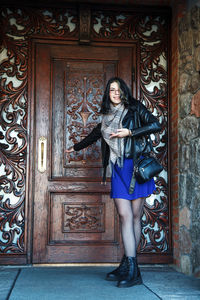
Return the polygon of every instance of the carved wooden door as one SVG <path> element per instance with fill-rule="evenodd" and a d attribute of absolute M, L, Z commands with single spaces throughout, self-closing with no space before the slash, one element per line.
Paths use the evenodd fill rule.
<path fill-rule="evenodd" d="M 125 79 L 131 87 L 132 81 L 132 68 L 136 61 L 134 44 L 122 48 L 118 45 L 111 47 L 67 45 L 59 44 L 35 43 L 35 61 L 34 65 L 35 81 L 35 168 L 33 254 L 33 263 L 84 262 L 106 262 L 117 261 L 121 255 L 121 251 L 118 222 L 116 215 L 113 201 L 109 196 L 110 187 L 109 183 L 105 186 L 101 185 L 101 166 L 100 141 L 82 151 L 66 155 L 65 150 L 88 134 L 100 120 L 99 109 L 106 82 L 111 77 L 117 75 Z"/>

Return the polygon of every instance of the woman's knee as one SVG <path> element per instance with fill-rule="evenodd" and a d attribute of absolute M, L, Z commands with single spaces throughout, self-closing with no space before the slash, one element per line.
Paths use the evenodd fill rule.
<path fill-rule="evenodd" d="M 133 217 L 134 223 L 136 221 L 140 221 L 141 219 L 141 215 L 142 217 L 141 211 L 136 210 L 138 211 L 133 211 Z"/>
<path fill-rule="evenodd" d="M 135 202 L 133 205 L 133 216 L 134 222 L 136 219 L 136 221 L 141 219 L 143 212 L 144 200 L 146 199 L 142 198 L 138 198 L 140 199 L 136 199 L 138 200 L 136 204 Z"/>
<path fill-rule="evenodd" d="M 124 222 L 128 222 L 133 220 L 133 215 L 131 203 L 127 200 L 123 199 L 115 199 L 115 203 L 118 213 L 120 220 L 120 221 L 124 223 Z"/>
<path fill-rule="evenodd" d="M 122 210 L 124 209 L 118 211 L 118 212 L 120 220 L 122 223 L 133 221 L 133 215 L 132 210 Z"/>

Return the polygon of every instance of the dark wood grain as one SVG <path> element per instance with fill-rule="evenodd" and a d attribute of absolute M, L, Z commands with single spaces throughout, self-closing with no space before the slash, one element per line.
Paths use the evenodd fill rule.
<path fill-rule="evenodd" d="M 119 69 L 120 75 L 128 79 L 131 86 L 130 76 L 132 68 L 132 57 L 136 47 L 111 47 L 106 52 L 104 47 L 86 47 L 75 45 L 54 45 L 37 43 L 36 48 L 35 66 L 36 78 L 35 90 L 36 94 L 36 133 L 35 137 L 36 143 L 36 151 L 34 207 L 34 230 L 33 259 L 34 263 L 85 261 L 95 262 L 116 261 L 122 253 L 120 240 L 118 219 L 115 210 L 113 200 L 109 199 L 110 186 L 101 185 L 101 165 L 100 142 L 96 143 L 87 149 L 67 156 L 65 150 L 83 138 L 100 122 L 99 111 L 102 97 L 108 76 L 116 76 Z M 37 169 L 37 162 L 38 140 L 41 135 L 48 139 L 48 150 L 47 154 L 48 162 L 47 171 L 41 174 Z M 110 253 L 114 253 L 111 258 Z"/>
<path fill-rule="evenodd" d="M 66 121 L 75 120 L 74 114 L 68 114 L 75 105 L 71 100 L 69 110 L 65 110 L 69 99 L 67 64 L 75 77 L 74 67 L 79 63 L 79 74 L 83 73 L 88 61 L 90 66 L 90 74 L 95 68 L 99 76 L 104 76 L 104 84 L 114 74 L 121 75 L 129 84 L 135 97 L 145 102 L 148 108 L 158 116 L 162 124 L 162 133 L 155 136 L 154 145 L 157 155 L 167 172 L 168 168 L 168 147 L 169 73 L 169 30 L 170 14 L 167 8 L 118 7 L 97 5 L 91 6 L 91 27 L 87 29 L 87 42 L 90 46 L 79 45 L 80 29 L 79 8 L 72 4 L 56 8 L 57 3 L 50 4 L 51 8 L 33 8 L 36 4 L 32 2 L 31 7 L 16 9 L 16 2 L 6 10 L 7 0 L 1 10 L 0 26 L 3 45 L 8 56 L 1 62 L 1 76 L 0 119 L 1 123 L 0 144 L 0 159 L 5 171 L 0 178 L 1 189 L 4 193 L 0 200 L 1 231 L 3 236 L 0 242 L 1 263 L 32 263 L 32 242 L 34 246 L 34 262 L 56 262 L 57 257 L 59 262 L 67 261 L 66 249 L 62 244 L 62 249 L 55 245 L 48 246 L 50 233 L 49 229 L 52 222 L 49 218 L 51 196 L 59 194 L 68 197 L 70 193 L 81 194 L 97 193 L 109 199 L 109 184 L 105 187 L 100 184 L 101 178 L 100 153 L 98 144 L 77 156 L 66 157 L 64 150 L 69 144 L 69 137 L 76 141 L 72 124 L 70 129 Z M 172 257 L 170 206 L 170 178 L 157 177 L 155 199 L 151 205 L 146 201 L 143 222 L 143 234 L 139 249 L 141 262 L 170 262 Z M 77 245 L 70 246 L 67 253 L 74 253 L 69 257 L 69 261 L 79 261 L 84 249 L 88 249 L 83 257 L 84 262 L 90 259 L 90 252 L 99 250 L 99 254 L 93 261 L 103 260 L 118 261 L 121 254 L 121 248 L 118 244 L 100 247 L 96 245 L 92 249 L 89 241 L 77 254 Z M 84 100 L 80 106 L 81 110 L 77 121 L 83 137 L 99 116 L 94 108 L 98 106 L 98 97 L 94 97 L 93 102 Z M 47 164 L 45 176 L 37 171 L 37 156 L 38 138 L 43 135 L 48 139 Z M 112 211 L 112 231 L 118 235 L 118 224 Z M 149 82 L 157 85 L 151 92 L 148 88 Z M 168 64 L 165 68 L 160 61 L 161 55 Z M 18 80 L 17 88 L 12 85 L 13 76 Z M 98 21 L 101 28 L 98 32 L 93 28 Z M 92 150 L 97 154 L 96 161 L 92 161 Z M 73 25 L 73 30 L 68 24 L 70 18 Z M 15 204 L 12 203 L 12 195 L 16 197 Z M 98 88 L 93 88 L 93 93 L 97 93 Z M 12 135 L 18 135 L 18 142 Z M 17 26 L 12 23 L 15 18 Z M 72 130 L 70 135 L 65 132 Z M 91 115 L 86 119 L 89 111 Z M 39 52 L 39 43 L 42 47 Z"/>

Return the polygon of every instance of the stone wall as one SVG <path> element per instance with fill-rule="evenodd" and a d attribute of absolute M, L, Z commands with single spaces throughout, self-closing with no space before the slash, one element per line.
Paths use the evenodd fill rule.
<path fill-rule="evenodd" d="M 200 277 L 200 5 L 195 5 L 189 10 L 181 20 L 179 24 L 179 173 L 179 236 L 180 258 L 180 265 L 181 271 L 187 274 L 193 274 Z"/>

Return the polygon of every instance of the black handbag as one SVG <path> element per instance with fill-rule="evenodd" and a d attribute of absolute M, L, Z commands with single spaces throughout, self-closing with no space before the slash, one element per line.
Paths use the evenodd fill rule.
<path fill-rule="evenodd" d="M 134 173 L 136 181 L 141 184 L 146 182 L 153 178 L 155 176 L 159 174 L 163 169 L 163 167 L 159 162 L 154 156 L 147 156 L 140 158 L 136 163 L 136 164 L 134 168 Z"/>
<path fill-rule="evenodd" d="M 151 151 L 142 156 L 134 162 L 134 168 L 132 177 L 129 189 L 129 194 L 132 194 L 134 190 L 136 181 L 141 184 L 146 182 L 150 180 L 155 176 L 159 174 L 163 169 L 163 167 L 160 162 L 156 159 L 152 144 L 150 137 L 148 139 L 148 144 L 149 148 Z"/>

